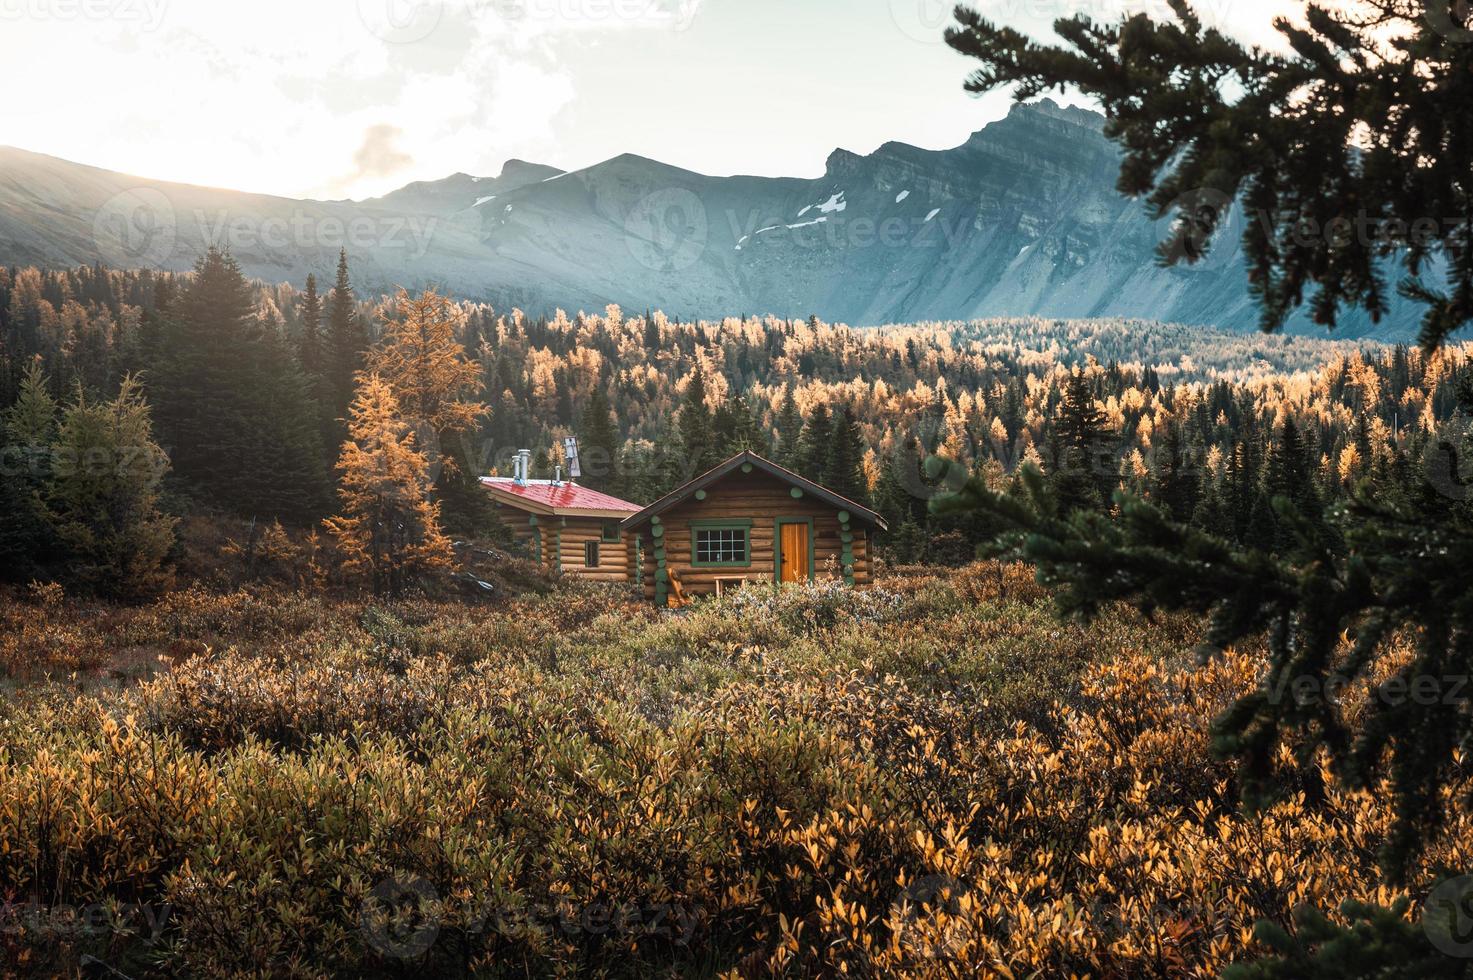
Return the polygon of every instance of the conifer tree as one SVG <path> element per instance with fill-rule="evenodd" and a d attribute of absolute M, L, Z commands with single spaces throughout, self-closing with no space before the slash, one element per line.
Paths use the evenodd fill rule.
<path fill-rule="evenodd" d="M 305 521 L 319 516 L 326 502 L 326 474 L 317 422 L 305 379 L 273 323 L 264 321 L 257 311 L 249 285 L 234 258 L 213 247 L 201 258 L 164 325 L 163 352 L 150 384 L 156 417 L 178 478 L 212 504 L 235 512 Z"/>
<path fill-rule="evenodd" d="M 42 449 L 49 446 L 55 434 L 57 406 L 50 393 L 50 386 L 38 359 L 33 359 L 27 367 L 23 376 L 18 399 L 6 412 L 5 429 L 10 441 L 20 447 Z M 24 469 L 42 474 L 43 480 L 46 469 L 45 462 L 32 464 L 27 461 Z"/>
<path fill-rule="evenodd" d="M 677 453 L 669 459 L 668 465 L 675 467 L 673 484 L 677 485 L 699 475 L 720 462 L 713 417 L 706 403 L 707 389 L 703 370 L 698 367 L 687 386 L 677 421 Z"/>
<path fill-rule="evenodd" d="M 1469 12 L 1452 3 L 1375 0 L 1364 10 L 1309 6 L 1303 27 L 1280 21 L 1290 54 L 1249 47 L 1202 25 L 1184 0 L 1172 0 L 1173 23 L 1136 15 L 1111 26 L 1079 16 L 1054 25 L 1069 48 L 1039 44 L 964 7 L 946 40 L 983 63 L 966 86 L 976 92 L 1009 86 L 1020 101 L 1057 86 L 1075 86 L 1104 105 L 1108 135 L 1124 148 L 1119 188 L 1146 197 L 1153 216 L 1176 218 L 1160 251 L 1167 262 L 1201 258 L 1235 197 L 1252 213 L 1243 224 L 1249 288 L 1260 304 L 1262 327 L 1277 330 L 1310 291 L 1309 314 L 1330 326 L 1346 305 L 1384 313 L 1387 262 L 1403 262 L 1402 295 L 1425 304 L 1420 340 L 1431 351 L 1473 319 L 1473 250 L 1466 218 L 1413 232 L 1409 215 L 1473 215 L 1466 165 L 1473 152 L 1473 114 L 1445 110 L 1467 101 L 1473 65 Z M 1387 674 L 1403 685 L 1473 675 L 1473 519 L 1465 493 L 1421 479 L 1410 504 L 1362 492 L 1334 518 L 1345 548 L 1299 508 L 1313 503 L 1290 429 L 1281 433 L 1265 482 L 1292 550 L 1274 555 L 1257 541 L 1244 549 L 1171 520 L 1156 507 L 1118 493 L 1119 521 L 1091 514 L 1064 521 L 1037 471 L 1024 468 L 1024 499 L 1001 496 L 975 479 L 938 509 L 984 509 L 1010 525 L 997 548 L 1035 562 L 1065 611 L 1088 616 L 1117 600 L 1208 615 L 1203 657 L 1231 644 L 1262 639 L 1269 655 L 1262 684 L 1217 720 L 1213 750 L 1238 761 L 1237 782 L 1250 801 L 1272 799 L 1289 777 L 1278 764 L 1291 748 L 1303 785 L 1313 781 L 1321 748 L 1346 785 L 1392 795 L 1395 820 L 1381 856 L 1387 875 L 1397 881 L 1444 817 L 1442 788 L 1463 770 L 1459 757 L 1473 737 L 1473 716 L 1455 698 L 1382 698 L 1376 680 Z M 1326 925 L 1312 941 L 1339 963 L 1405 963 L 1415 954 L 1378 945 L 1395 929 L 1376 936 Z M 1277 696 L 1288 690 L 1338 691 L 1369 678 L 1371 695 L 1348 706 L 1335 697 Z M 1307 217 L 1320 228 L 1361 228 L 1366 214 L 1379 222 L 1372 234 L 1303 234 Z M 1307 975 L 1287 957 L 1258 975 Z M 1422 281 L 1441 257 L 1446 289 Z M 1390 652 L 1397 634 L 1410 637 L 1408 658 Z"/>
<path fill-rule="evenodd" d="M 864 443 L 851 405 L 845 403 L 834 416 L 828 456 L 825 468 L 825 485 L 834 492 L 863 506 L 868 506 L 870 499 L 868 483 L 864 469 Z"/>
<path fill-rule="evenodd" d="M 659 351 L 661 340 L 660 329 L 651 312 L 647 309 L 644 320 L 643 344 L 646 351 L 650 352 Z"/>
<path fill-rule="evenodd" d="M 57 408 L 38 360 L 32 360 L 23 377 L 17 401 L 0 416 L 0 516 L 0 576 L 25 582 L 38 573 L 44 562 L 55 556 L 54 536 L 46 520 L 41 496 L 52 475 L 52 449 L 56 430 Z"/>
<path fill-rule="evenodd" d="M 1286 497 L 1294 506 L 1297 512 L 1305 517 L 1318 516 L 1319 503 L 1309 456 L 1299 434 L 1299 428 L 1292 417 L 1286 415 L 1281 424 L 1278 439 L 1269 452 L 1264 486 L 1270 497 Z"/>
<path fill-rule="evenodd" d="M 481 489 L 470 459 L 471 438 L 488 408 L 475 397 L 479 390 L 480 373 L 477 364 L 468 357 L 457 336 L 465 320 L 457 306 L 431 289 L 414 298 L 401 289 L 392 300 L 380 306 L 378 314 L 383 327 L 380 340 L 366 355 L 367 370 L 390 386 L 403 419 L 417 429 L 420 451 L 427 456 L 434 476 L 435 497 L 443 506 L 446 525 L 458 531 L 477 532 L 495 525 L 493 504 Z"/>
<path fill-rule="evenodd" d="M 1051 483 L 1064 513 L 1077 509 L 1100 509 L 1107 502 L 1116 482 L 1115 464 L 1104 412 L 1096 404 L 1089 380 L 1082 371 L 1076 370 L 1070 374 L 1065 386 L 1054 430 L 1056 445 L 1055 466 L 1051 476 Z"/>
<path fill-rule="evenodd" d="M 328 301 L 328 346 L 326 364 L 327 386 L 330 393 L 329 406 L 335 419 L 343 419 L 354 396 L 356 374 L 363 365 L 363 359 L 369 345 L 366 328 L 358 314 L 350 278 L 346 252 L 344 248 L 340 253 L 334 286 Z"/>
<path fill-rule="evenodd" d="M 174 472 L 182 481 L 220 499 L 235 500 L 233 482 L 240 474 L 240 447 L 248 439 L 250 391 L 245 369 L 258 328 L 255 306 L 248 285 L 232 255 L 212 247 L 195 264 L 193 275 L 178 296 L 163 325 L 162 356 L 151 377 L 150 392 L 159 431 L 170 452 Z"/>
<path fill-rule="evenodd" d="M 324 350 L 321 319 L 322 311 L 315 275 L 308 273 L 300 309 L 301 333 L 299 344 L 300 360 L 303 368 L 314 387 L 314 393 L 320 395 L 318 387 L 322 379 L 324 366 Z"/>
<path fill-rule="evenodd" d="M 778 410 L 775 422 L 777 440 L 774 459 L 778 464 L 790 469 L 796 469 L 800 464 L 802 425 L 803 421 L 794 394 L 794 385 L 790 384 L 785 387 L 784 396 Z"/>
<path fill-rule="evenodd" d="M 918 563 L 925 560 L 927 535 L 923 527 L 914 519 L 908 516 L 892 530 L 886 548 L 895 564 L 905 565 Z"/>
<path fill-rule="evenodd" d="M 1199 483 L 1195 468 L 1197 461 L 1191 458 L 1184 444 L 1180 425 L 1173 420 L 1168 422 L 1159 440 L 1153 448 L 1152 463 L 1151 498 L 1176 520 L 1185 523 L 1191 519 L 1198 503 Z"/>
<path fill-rule="evenodd" d="M 263 319 L 259 324 L 255 348 L 245 365 L 249 432 L 241 445 L 234 507 L 244 513 L 258 514 L 305 524 L 313 522 L 330 509 L 332 496 L 320 411 L 312 385 L 277 324 Z"/>
<path fill-rule="evenodd" d="M 582 472 L 579 482 L 594 489 L 617 494 L 623 491 L 623 466 L 620 457 L 620 443 L 617 427 L 608 398 L 601 384 L 595 384 L 580 416 L 578 430 L 580 465 Z"/>
<path fill-rule="evenodd" d="M 749 450 L 765 456 L 769 451 L 766 438 L 746 398 L 732 389 L 728 398 L 717 410 L 712 421 L 718 448 L 717 457 L 723 460 L 745 450 Z"/>
<path fill-rule="evenodd" d="M 804 426 L 800 439 L 800 450 L 795 471 L 812 481 L 821 484 L 827 484 L 827 468 L 831 454 L 833 422 L 828 404 L 819 403 L 814 408 Z"/>
<path fill-rule="evenodd" d="M 479 389 L 479 370 L 456 337 L 464 318 L 453 302 L 430 289 L 413 298 L 401 289 L 393 299 L 378 308 L 382 327 L 380 341 L 366 353 L 366 369 L 390 386 L 401 411 L 407 419 L 428 424 L 437 434 L 472 429 L 487 407 L 473 397 Z"/>
<path fill-rule="evenodd" d="M 344 443 L 338 465 L 341 513 L 324 522 L 336 539 L 348 571 L 367 576 L 375 594 L 399 594 L 417 577 L 450 567 L 452 556 L 450 543 L 439 527 L 439 505 L 429 498 L 432 484 L 427 457 L 417 447 L 414 433 L 400 416 L 400 408 L 389 385 L 375 374 L 364 374 L 360 378 L 349 421 L 349 439 Z"/>
<path fill-rule="evenodd" d="M 1124 194 L 1145 196 L 1151 217 L 1175 219 L 1158 252 L 1166 263 L 1196 262 L 1206 254 L 1233 198 L 1240 198 L 1253 217 L 1241 224 L 1251 292 L 1260 302 L 1262 327 L 1275 330 L 1307 298 L 1313 322 L 1333 327 L 1342 308 L 1359 306 L 1377 320 L 1387 312 L 1387 256 L 1402 264 L 1401 295 L 1426 305 L 1420 340 L 1429 351 L 1473 319 L 1473 245 L 1466 228 L 1473 201 L 1465 170 L 1473 142 L 1473 113 L 1447 113 L 1446 106 L 1467 104 L 1473 67 L 1473 17 L 1466 5 L 1440 0 L 1373 0 L 1365 4 L 1309 6 L 1302 28 L 1284 19 L 1278 27 L 1292 55 L 1247 45 L 1204 25 L 1185 0 L 1170 0 L 1173 17 L 1160 23 L 1141 13 L 1109 25 L 1082 15 L 1054 22 L 1064 45 L 1041 44 L 962 5 L 945 37 L 950 47 L 982 62 L 965 84 L 974 93 L 1007 88 L 1019 102 L 1069 86 L 1098 101 L 1108 118 L 1105 133 L 1125 150 L 1118 187 Z M 1443 288 L 1425 281 L 1435 254 L 1443 258 Z"/>
<path fill-rule="evenodd" d="M 923 526 L 926 516 L 927 489 L 923 481 L 919 449 L 914 439 L 905 439 L 885 459 L 880 469 L 873 496 L 875 507 L 891 528 L 897 528 L 907 520 Z"/>
<path fill-rule="evenodd" d="M 173 579 L 165 564 L 173 546 L 175 519 L 160 512 L 157 492 L 169 463 L 166 454 L 153 440 L 149 408 L 135 379 L 126 377 L 112 402 L 88 402 L 80 390 L 62 415 L 53 449 L 53 468 L 45 490 L 45 517 L 65 549 L 68 576 L 80 585 L 111 595 L 134 598 L 152 596 L 168 588 Z"/>

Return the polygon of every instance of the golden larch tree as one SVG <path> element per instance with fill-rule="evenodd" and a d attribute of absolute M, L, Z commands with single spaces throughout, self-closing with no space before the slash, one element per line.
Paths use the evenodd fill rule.
<path fill-rule="evenodd" d="M 391 388 L 406 421 L 413 425 L 420 438 L 419 449 L 426 454 L 438 474 L 432 496 L 443 508 L 444 522 L 461 533 L 475 534 L 486 529 L 496 517 L 477 480 L 469 436 L 474 434 L 479 420 L 488 414 L 487 406 L 479 400 L 481 381 L 479 365 L 468 356 L 462 341 L 465 314 L 459 305 L 430 289 L 414 297 L 401 288 L 391 301 L 380 306 L 378 315 L 383 324 L 381 341 L 367 353 L 367 370 L 379 375 Z"/>
<path fill-rule="evenodd" d="M 400 416 L 400 405 L 388 383 L 375 373 L 360 374 L 350 412 L 348 440 L 344 444 L 337 464 L 343 513 L 324 522 L 344 555 L 347 570 L 369 575 L 375 593 L 398 593 L 411 577 L 450 566 L 451 545 L 439 526 L 439 504 L 428 495 L 433 481 L 428 459 L 416 446 L 414 433 Z"/>
<path fill-rule="evenodd" d="M 392 301 L 380 306 L 378 315 L 384 326 L 380 341 L 368 352 L 366 370 L 379 376 L 390 387 L 404 417 L 432 428 L 438 435 L 471 429 L 487 407 L 473 397 L 480 388 L 479 368 L 457 338 L 465 316 L 453 302 L 430 289 L 414 297 L 401 288 Z"/>

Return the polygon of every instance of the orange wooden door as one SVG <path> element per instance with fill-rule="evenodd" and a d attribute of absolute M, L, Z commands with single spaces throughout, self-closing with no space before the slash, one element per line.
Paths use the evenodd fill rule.
<path fill-rule="evenodd" d="M 809 530 L 808 524 L 795 523 L 781 524 L 780 545 L 781 549 L 780 566 L 780 582 L 799 582 L 806 581 L 808 576 Z"/>

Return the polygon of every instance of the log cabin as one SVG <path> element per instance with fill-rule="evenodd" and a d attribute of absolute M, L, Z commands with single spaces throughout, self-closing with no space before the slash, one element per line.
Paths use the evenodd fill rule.
<path fill-rule="evenodd" d="M 504 523 L 508 525 L 518 546 L 530 557 L 549 570 L 597 581 L 630 582 L 633 566 L 629 537 L 620 530 L 620 522 L 637 512 L 640 506 L 567 480 L 531 480 L 527 475 L 530 465 L 530 452 L 523 450 L 516 459 L 514 477 L 482 477 L 479 481 L 491 496 Z"/>
<path fill-rule="evenodd" d="M 747 450 L 714 467 L 624 520 L 621 529 L 630 540 L 636 581 L 656 604 L 663 607 L 696 595 L 715 594 L 744 583 L 803 582 L 830 575 L 860 587 L 872 582 L 870 532 L 888 529 L 879 514 Z"/>

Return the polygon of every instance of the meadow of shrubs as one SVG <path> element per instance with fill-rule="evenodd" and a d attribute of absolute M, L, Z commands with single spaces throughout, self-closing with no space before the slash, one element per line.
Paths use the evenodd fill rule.
<path fill-rule="evenodd" d="M 1296 906 L 1407 900 L 1409 922 L 1439 867 L 1470 866 L 1473 825 L 1458 807 L 1403 893 L 1381 883 L 1374 857 L 1392 814 L 1382 798 L 1285 776 L 1282 800 L 1251 815 L 1235 804 L 1233 767 L 1209 756 L 1209 720 L 1256 680 L 1258 652 L 1234 649 L 1198 667 L 1192 622 L 1112 610 L 1088 626 L 1059 621 L 1025 569 L 981 564 L 958 570 L 891 570 L 868 592 L 827 584 L 739 592 L 678 613 L 657 612 L 625 589 L 543 581 L 526 568 L 487 602 L 454 597 L 371 600 L 267 581 L 198 584 L 139 607 L 88 602 L 43 584 L 5 595 L 0 618 L 0 975 L 66 974 L 108 968 L 127 976 L 622 975 L 1210 976 L 1264 951 L 1253 929 L 1260 919 L 1294 930 Z"/>

